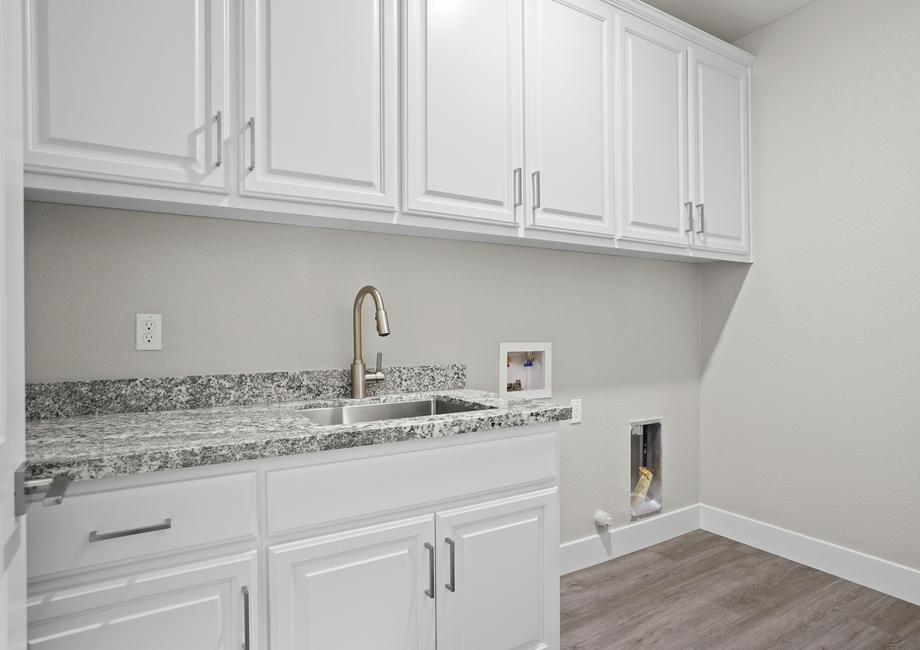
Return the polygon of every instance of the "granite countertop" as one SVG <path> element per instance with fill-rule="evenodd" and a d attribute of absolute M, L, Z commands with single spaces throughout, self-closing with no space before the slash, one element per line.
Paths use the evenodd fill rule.
<path fill-rule="evenodd" d="M 116 413 L 29 420 L 27 424 L 26 449 L 30 478 L 47 478 L 65 474 L 74 480 L 106 478 L 141 473 L 395 442 L 448 436 L 480 431 L 571 419 L 571 407 L 544 401 L 501 398 L 491 393 L 465 389 L 383 395 L 360 400 L 334 399 L 269 403 L 133 413 Z M 436 397 L 477 403 L 485 410 L 321 427 L 298 411 L 303 408 L 377 403 Z"/>

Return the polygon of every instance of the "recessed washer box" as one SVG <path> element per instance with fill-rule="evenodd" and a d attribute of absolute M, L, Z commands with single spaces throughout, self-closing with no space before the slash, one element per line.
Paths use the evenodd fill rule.
<path fill-rule="evenodd" d="M 524 399 L 546 398 L 551 397 L 552 358 L 552 347 L 550 342 L 525 342 L 521 343 L 501 343 L 499 353 L 499 394 L 503 397 L 518 397 Z"/>

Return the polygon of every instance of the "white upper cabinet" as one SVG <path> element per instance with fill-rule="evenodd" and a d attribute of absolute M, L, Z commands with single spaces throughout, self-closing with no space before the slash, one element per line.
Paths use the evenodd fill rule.
<path fill-rule="evenodd" d="M 244 114 L 236 129 L 240 135 L 241 193 L 297 200 L 395 209 L 397 203 L 398 33 L 396 0 L 244 0 L 244 69 L 243 80 Z"/>
<path fill-rule="evenodd" d="M 601 0 L 532 0 L 525 9 L 526 117 L 529 227 L 613 237 L 615 117 L 614 95 L 617 17 L 612 6 Z"/>
<path fill-rule="evenodd" d="M 687 40 L 631 15 L 623 15 L 622 45 L 623 167 L 624 206 L 619 231 L 621 239 L 688 247 L 690 195 L 687 144 Z"/>
<path fill-rule="evenodd" d="M 557 498 L 556 487 L 503 500 L 438 513 L 436 521 L 438 566 L 437 629 L 439 650 L 538 650 L 559 647 L 558 624 L 559 574 L 558 563 Z"/>
<path fill-rule="evenodd" d="M 221 140 L 229 135 L 226 108 L 226 12 L 223 0 L 26 0 L 26 62 L 27 99 L 25 161 L 27 170 L 59 175 L 226 191 L 226 153 Z"/>
<path fill-rule="evenodd" d="M 270 592 L 270 639 L 273 647 L 310 650 L 342 648 L 372 648 L 376 650 L 435 650 L 435 601 L 431 582 L 434 558 L 434 520 L 432 514 L 386 524 L 270 547 L 268 560 Z"/>
<path fill-rule="evenodd" d="M 695 216 L 694 227 L 694 247 L 702 250 L 731 253 L 750 253 L 749 150 L 749 68 L 701 47 L 691 47 L 690 54 L 691 88 L 692 97 L 691 120 L 693 155 Z"/>
<path fill-rule="evenodd" d="M 522 44 L 522 0 L 407 0 L 406 69 L 406 167 L 404 207 L 409 212 L 513 225 L 520 216 L 523 187 Z"/>
<path fill-rule="evenodd" d="M 181 211 L 208 216 L 351 228 L 373 221 L 375 231 L 410 233 L 425 228 L 452 236 L 521 242 L 602 252 L 637 251 L 690 259 L 749 260 L 751 251 L 749 139 L 751 55 L 630 0 L 144 0 L 21 0 L 26 8 L 26 197 L 42 200 L 66 193 L 67 200 L 132 209 Z"/>

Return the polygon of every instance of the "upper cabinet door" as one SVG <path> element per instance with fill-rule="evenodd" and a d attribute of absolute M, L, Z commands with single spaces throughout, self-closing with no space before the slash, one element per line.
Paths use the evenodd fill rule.
<path fill-rule="evenodd" d="M 692 102 L 691 111 L 695 204 L 694 247 L 705 250 L 733 253 L 750 253 L 749 153 L 749 68 L 700 47 L 690 49 Z"/>
<path fill-rule="evenodd" d="M 25 161 L 28 170 L 63 175 L 147 184 L 226 190 L 226 152 L 219 140 L 229 135 L 226 111 L 226 14 L 224 0 L 27 0 L 27 96 Z"/>
<path fill-rule="evenodd" d="M 558 496 L 556 487 L 498 501 L 474 505 L 440 513 L 436 517 L 438 577 L 437 584 L 437 650 L 539 650 L 559 647 L 559 610 L 558 527 Z"/>
<path fill-rule="evenodd" d="M 396 0 L 244 0 L 244 114 L 237 128 L 241 138 L 241 193 L 308 201 L 395 209 L 397 203 L 398 33 Z"/>
<path fill-rule="evenodd" d="M 533 228 L 613 236 L 614 190 L 615 103 L 614 98 L 617 17 L 612 7 L 602 0 L 532 0 L 525 8 L 526 115 L 527 153 L 529 226 Z"/>
<path fill-rule="evenodd" d="M 429 515 L 273 546 L 268 549 L 270 637 L 272 648 L 314 650 L 339 649 L 412 650 L 435 650 L 435 605 L 432 581 L 434 556 L 433 538 L 434 528 L 433 516 Z"/>
<path fill-rule="evenodd" d="M 618 235 L 625 239 L 688 247 L 690 230 L 689 181 L 687 146 L 687 115 L 688 103 L 686 89 L 688 43 L 685 39 L 631 15 L 623 15 L 622 62 L 623 149 L 624 207 Z"/>
<path fill-rule="evenodd" d="M 522 207 L 523 178 L 522 57 L 522 0 L 407 0 L 406 81 L 406 211 L 510 224 L 514 224 Z"/>

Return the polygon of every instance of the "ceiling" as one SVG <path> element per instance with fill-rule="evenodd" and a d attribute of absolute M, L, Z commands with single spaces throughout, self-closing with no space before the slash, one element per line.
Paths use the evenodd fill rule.
<path fill-rule="evenodd" d="M 727 41 L 731 42 L 776 20 L 810 3 L 813 0 L 643 0 L 647 3 L 686 22 Z"/>

